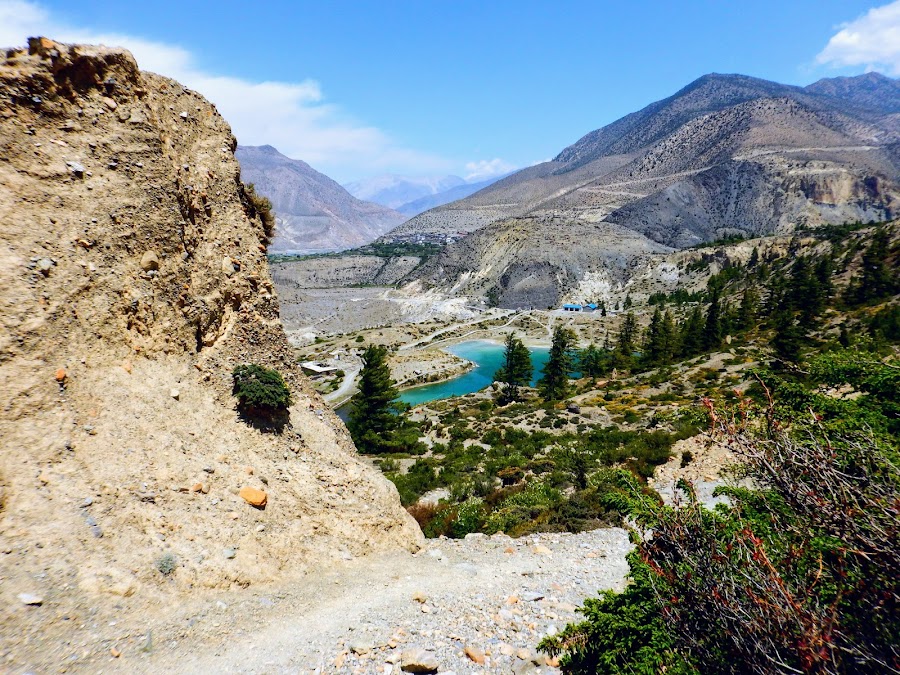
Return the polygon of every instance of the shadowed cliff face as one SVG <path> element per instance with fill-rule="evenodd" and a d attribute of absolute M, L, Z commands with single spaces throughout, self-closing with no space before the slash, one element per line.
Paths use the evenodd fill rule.
<path fill-rule="evenodd" d="M 4 594 L 32 591 L 40 571 L 40 592 L 63 613 L 75 610 L 85 597 L 133 597 L 135 603 L 194 587 L 244 586 L 295 573 L 345 555 L 417 546 L 422 534 L 401 507 L 394 486 L 358 460 L 346 431 L 299 374 L 284 334 L 265 255 L 263 226 L 243 192 L 230 129 L 209 102 L 172 80 L 140 71 L 129 53 L 122 50 L 60 44 L 38 38 L 27 51 L 9 50 L 0 61 L 0 436 L 4 444 L 0 460 L 0 533 L 13 552 L 3 560 Z M 265 434 L 238 421 L 231 392 L 231 369 L 244 362 L 278 368 L 290 385 L 294 402 L 284 434 Z M 268 493 L 265 510 L 255 509 L 237 494 L 245 486 Z M 41 615 L 11 612 L 0 618 L 33 628 Z M 163 576 L 154 562 L 169 554 L 176 562 L 170 576 Z M 223 546 L 237 552 L 223 557 Z"/>

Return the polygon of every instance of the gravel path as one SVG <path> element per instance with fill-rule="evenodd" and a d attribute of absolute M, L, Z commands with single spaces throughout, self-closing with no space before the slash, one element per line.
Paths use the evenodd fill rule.
<path fill-rule="evenodd" d="M 114 664 L 131 672 L 302 673 L 398 673 L 413 652 L 443 673 L 557 673 L 535 649 L 539 640 L 577 618 L 576 606 L 602 588 L 621 589 L 627 569 L 625 553 L 631 548 L 624 530 L 611 528 L 578 534 L 543 534 L 515 540 L 503 535 L 471 535 L 465 540 L 432 540 L 417 555 L 395 554 L 386 557 L 350 560 L 324 574 L 310 575 L 287 588 L 237 592 L 209 603 L 192 617 L 183 635 L 155 646 L 149 653 L 125 654 Z"/>

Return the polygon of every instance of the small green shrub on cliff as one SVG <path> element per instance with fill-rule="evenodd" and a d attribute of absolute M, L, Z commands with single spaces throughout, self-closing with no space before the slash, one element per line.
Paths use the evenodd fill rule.
<path fill-rule="evenodd" d="M 275 216 L 272 203 L 268 198 L 256 192 L 255 186 L 252 182 L 245 185 L 245 193 L 254 212 L 259 215 L 263 225 L 266 242 L 267 244 L 272 239 L 275 229 Z"/>
<path fill-rule="evenodd" d="M 290 392 L 281 375 L 275 370 L 252 364 L 243 364 L 235 367 L 232 374 L 234 383 L 233 392 L 238 401 L 238 405 L 241 411 L 249 414 L 270 417 L 276 416 L 285 412 L 290 404 Z"/>
<path fill-rule="evenodd" d="M 175 555 L 169 552 L 164 554 L 158 558 L 156 560 L 154 564 L 158 571 L 165 576 L 170 575 L 176 569 L 178 560 Z"/>

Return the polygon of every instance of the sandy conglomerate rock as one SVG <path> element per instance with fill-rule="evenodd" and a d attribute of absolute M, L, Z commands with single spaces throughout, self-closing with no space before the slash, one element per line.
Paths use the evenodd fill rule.
<path fill-rule="evenodd" d="M 279 319 L 277 298 L 268 272 L 262 224 L 243 191 L 230 128 L 209 102 L 172 80 L 140 71 L 127 50 L 57 44 L 41 37 L 26 50 L 8 50 L 0 59 L 0 437 L 3 441 L 0 457 L 0 609 L 1 643 L 39 634 L 43 622 L 65 614 L 74 625 L 107 596 L 132 608 L 157 597 L 197 587 L 244 586 L 322 565 L 343 554 L 419 546 L 421 532 L 401 507 L 394 487 L 358 460 L 348 434 L 296 368 Z M 278 368 L 293 392 L 290 422 L 281 434 L 264 433 L 238 420 L 231 391 L 231 369 L 242 362 Z M 266 492 L 266 509 L 254 509 L 238 495 L 243 486 Z M 27 592 L 43 596 L 42 613 L 26 611 L 15 595 Z M 168 554 L 177 562 L 166 577 L 157 561 Z M 221 555 L 223 545 L 236 552 L 230 559 Z"/>

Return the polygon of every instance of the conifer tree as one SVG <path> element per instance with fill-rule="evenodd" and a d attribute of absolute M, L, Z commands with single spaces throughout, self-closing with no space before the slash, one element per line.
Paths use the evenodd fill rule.
<path fill-rule="evenodd" d="M 533 370 L 530 353 L 521 340 L 515 337 L 513 333 L 509 333 L 506 337 L 503 366 L 494 374 L 494 381 L 502 382 L 500 400 L 503 405 L 519 400 L 519 388 L 528 385 L 531 381 Z"/>
<path fill-rule="evenodd" d="M 783 309 L 773 316 L 775 331 L 771 344 L 779 357 L 787 361 L 794 362 L 799 360 L 804 333 L 795 319 L 793 312 L 788 309 Z"/>
<path fill-rule="evenodd" d="M 669 310 L 666 310 L 663 315 L 662 330 L 665 341 L 664 363 L 669 363 L 678 352 L 679 346 L 679 337 L 677 328 L 673 316 Z"/>
<path fill-rule="evenodd" d="M 714 287 L 711 294 L 710 303 L 706 316 L 703 332 L 702 345 L 704 349 L 709 350 L 718 348 L 721 343 L 722 337 L 721 304 L 719 287 Z"/>
<path fill-rule="evenodd" d="M 582 377 L 589 377 L 594 380 L 605 375 L 607 371 L 607 363 L 606 352 L 601 350 L 592 342 L 589 346 L 582 350 L 579 356 L 579 366 Z"/>
<path fill-rule="evenodd" d="M 561 327 L 555 327 L 548 360 L 542 371 L 543 377 L 536 383 L 543 399 L 547 401 L 553 401 L 565 399 L 569 392 L 569 374 L 573 369 L 574 364 L 571 351 L 575 341 L 575 335 L 571 330 Z"/>
<path fill-rule="evenodd" d="M 673 336 L 671 326 L 666 326 L 666 320 L 661 310 L 657 305 L 646 332 L 642 358 L 643 363 L 649 367 L 664 365 L 671 360 L 671 346 Z M 669 315 L 670 323 L 672 317 Z"/>
<path fill-rule="evenodd" d="M 759 262 L 759 252 L 757 247 L 754 247 L 748 262 L 748 268 L 754 268 Z"/>
<path fill-rule="evenodd" d="M 621 369 L 631 369 L 634 365 L 634 355 L 638 348 L 639 331 L 636 319 L 632 312 L 628 312 L 623 319 L 617 338 L 616 346 L 612 356 L 614 367 Z"/>
<path fill-rule="evenodd" d="M 744 289 L 738 311 L 737 321 L 737 325 L 740 330 L 748 330 L 754 326 L 756 321 L 759 305 L 759 295 L 755 288 L 751 285 Z"/>
<path fill-rule="evenodd" d="M 399 395 L 386 361 L 387 349 L 383 346 L 369 344 L 362 357 L 364 365 L 361 372 L 358 393 L 353 397 L 347 427 L 359 451 L 365 454 L 384 452 L 393 449 L 393 435 L 402 426 L 403 420 L 396 412 L 395 401 Z"/>
<path fill-rule="evenodd" d="M 637 333 L 637 322 L 633 313 L 629 312 L 624 318 L 618 337 L 617 344 L 617 351 L 624 356 L 631 356 L 636 349 Z"/>
<path fill-rule="evenodd" d="M 703 335 L 704 321 L 700 306 L 693 308 L 692 311 L 680 326 L 680 347 L 679 354 L 683 357 L 690 357 L 700 352 L 703 347 Z"/>
<path fill-rule="evenodd" d="M 860 273 L 857 282 L 850 285 L 855 293 L 855 301 L 860 304 L 880 299 L 892 294 L 898 286 L 891 273 L 886 263 L 889 250 L 889 238 L 886 230 L 880 230 L 875 233 L 869 246 L 863 255 Z"/>

